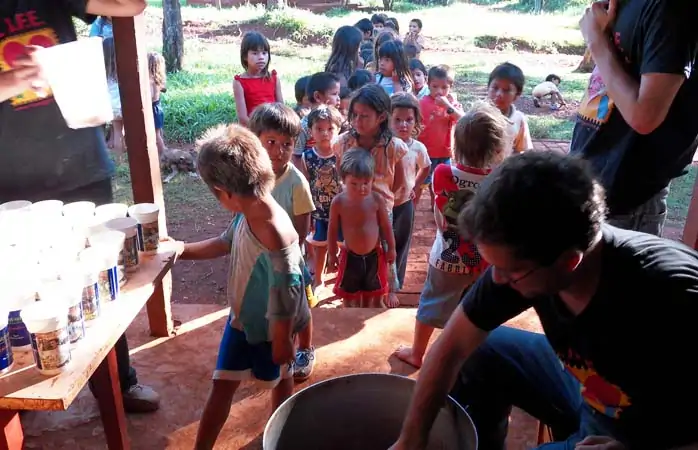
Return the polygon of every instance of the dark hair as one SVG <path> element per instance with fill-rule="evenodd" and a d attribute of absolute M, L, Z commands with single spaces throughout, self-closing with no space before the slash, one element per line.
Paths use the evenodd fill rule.
<path fill-rule="evenodd" d="M 364 65 L 368 64 L 374 60 L 374 45 L 373 41 L 364 41 L 360 47 L 360 58 L 364 61 Z"/>
<path fill-rule="evenodd" d="M 111 36 L 103 39 L 102 46 L 103 44 L 103 52 L 106 75 L 107 79 L 116 82 L 118 81 L 118 77 L 116 65 L 115 45 L 114 40 Z"/>
<path fill-rule="evenodd" d="M 372 73 L 365 69 L 357 69 L 348 80 L 347 85 L 352 91 L 356 90 L 369 83 L 371 83 L 374 81 L 374 77 Z"/>
<path fill-rule="evenodd" d="M 327 72 L 319 72 L 310 76 L 306 86 L 306 94 L 310 103 L 315 104 L 317 103 L 314 97 L 314 93 L 318 92 L 323 94 L 340 82 L 339 77 L 333 73 Z"/>
<path fill-rule="evenodd" d="M 409 67 L 408 60 L 407 60 L 402 42 L 395 40 L 391 40 L 381 45 L 378 54 L 379 58 L 389 58 L 393 63 L 395 72 L 401 81 L 406 80 L 410 85 L 414 85 Z"/>
<path fill-rule="evenodd" d="M 421 20 L 417 18 L 415 18 L 410 20 L 410 23 L 414 23 L 417 24 L 417 25 L 420 30 L 423 28 L 423 24 Z"/>
<path fill-rule="evenodd" d="M 357 28 L 364 34 L 368 33 L 372 33 L 374 28 L 372 22 L 367 18 L 361 18 L 354 26 Z"/>
<path fill-rule="evenodd" d="M 460 215 L 459 225 L 462 233 L 475 241 L 510 248 L 516 257 L 546 266 L 552 264 L 564 252 L 570 250 L 587 251 L 594 242 L 605 220 L 606 208 L 603 189 L 591 174 L 585 160 L 552 152 L 527 152 L 508 158 L 489 175 L 484 180 L 473 198 Z"/>
<path fill-rule="evenodd" d="M 554 74 L 549 74 L 545 79 L 546 82 L 553 82 L 557 80 L 559 82 L 561 82 L 561 78 L 558 76 Z"/>
<path fill-rule="evenodd" d="M 389 18 L 386 21 L 384 26 L 393 30 L 397 31 L 397 25 L 393 19 Z"/>
<path fill-rule="evenodd" d="M 230 194 L 259 198 L 271 192 L 275 182 L 275 177 L 268 154 L 256 136 L 249 130 L 239 125 L 233 124 L 218 126 L 208 130 L 196 144 L 197 152 L 197 169 L 202 179 L 215 194 L 214 187 L 223 190 Z"/>
<path fill-rule="evenodd" d="M 393 30 L 386 29 L 377 35 L 374 41 L 373 52 L 373 60 L 377 62 L 379 49 L 381 45 L 392 40 L 393 40 L 397 37 Z M 376 66 L 377 69 L 377 63 Z"/>
<path fill-rule="evenodd" d="M 241 44 L 240 50 L 241 64 L 244 69 L 248 70 L 247 58 L 249 51 L 263 51 L 268 53 L 268 58 L 267 65 L 261 72 L 264 77 L 269 77 L 269 72 L 268 70 L 271 60 L 270 46 L 268 41 L 264 35 L 255 31 L 248 31 L 243 37 Z"/>
<path fill-rule="evenodd" d="M 412 109 L 415 117 L 415 125 L 413 131 L 413 137 L 417 137 L 421 132 L 423 128 L 422 123 L 423 121 L 419 101 L 413 94 L 405 92 L 399 92 L 391 96 L 391 113 L 395 111 L 395 109 L 399 108 Z"/>
<path fill-rule="evenodd" d="M 405 55 L 408 60 L 408 61 L 416 58 L 418 53 L 418 49 L 416 45 L 411 43 L 406 43 L 408 44 L 404 44 L 404 47 Z"/>
<path fill-rule="evenodd" d="M 454 83 L 455 75 L 454 71 L 450 66 L 446 65 L 438 65 L 430 68 L 428 72 L 427 77 L 428 83 L 432 81 L 437 79 L 442 80 L 446 80 L 451 85 Z"/>
<path fill-rule="evenodd" d="M 381 124 L 379 134 L 388 141 L 392 136 L 389 124 L 389 117 L 391 110 L 391 103 L 390 98 L 383 88 L 376 84 L 367 84 L 362 87 L 353 94 L 352 99 L 350 103 L 348 115 L 348 120 L 350 124 L 355 116 L 354 111 L 354 105 L 359 104 L 367 106 L 375 111 L 377 115 L 385 114 L 385 119 Z"/>
<path fill-rule="evenodd" d="M 394 29 L 399 33 L 400 28 L 398 19 L 395 17 L 389 17 L 387 21 L 386 22 L 386 26 L 388 21 L 392 22 L 394 25 Z"/>
<path fill-rule="evenodd" d="M 373 25 L 377 24 L 381 24 L 385 25 L 386 20 L 387 16 L 384 14 L 374 14 L 371 18 L 370 20 Z"/>
<path fill-rule="evenodd" d="M 309 79 L 312 77 L 310 76 L 303 76 L 297 80 L 294 86 L 294 93 L 297 104 L 302 104 L 303 99 L 306 95 L 306 91 Z"/>
<path fill-rule="evenodd" d="M 525 82 L 525 78 L 522 70 L 517 66 L 509 62 L 505 62 L 495 67 L 488 77 L 488 88 L 494 79 L 499 79 L 506 80 L 514 84 L 517 90 L 517 94 L 521 94 L 523 90 Z"/>
<path fill-rule="evenodd" d="M 416 70 L 420 70 L 424 75 L 428 74 L 427 70 L 424 64 L 419 59 L 415 58 L 409 60 L 409 68 L 411 71 Z"/>
<path fill-rule="evenodd" d="M 454 134 L 455 147 L 454 151 L 456 162 L 465 165 L 481 168 L 491 167 L 500 163 L 509 154 L 511 149 L 510 122 L 497 108 L 488 103 L 478 102 L 459 119 L 455 127 Z"/>
<path fill-rule="evenodd" d="M 343 124 L 344 119 L 340 112 L 336 108 L 327 106 L 325 105 L 321 105 L 311 111 L 307 116 L 307 123 L 309 130 L 316 122 L 323 120 L 328 120 L 330 121 L 339 128 Z"/>
<path fill-rule="evenodd" d="M 373 179 L 375 172 L 375 162 L 373 157 L 370 152 L 362 148 L 354 147 L 343 154 L 340 164 L 339 170 L 339 174 L 342 179 L 349 175 L 364 179 Z"/>
<path fill-rule="evenodd" d="M 363 39 L 363 34 L 358 28 L 346 25 L 337 29 L 333 37 L 331 54 L 325 66 L 325 72 L 330 72 L 348 79 L 357 67 L 359 60 L 359 48 Z"/>
<path fill-rule="evenodd" d="M 248 125 L 250 130 L 257 136 L 266 131 L 273 131 L 295 139 L 301 132 L 301 124 L 298 115 L 290 108 L 284 104 L 278 103 L 268 103 L 262 104 L 255 108 L 250 116 Z"/>
<path fill-rule="evenodd" d="M 342 100 L 346 99 L 350 97 L 353 91 L 352 89 L 346 86 L 340 88 L 340 100 Z"/>

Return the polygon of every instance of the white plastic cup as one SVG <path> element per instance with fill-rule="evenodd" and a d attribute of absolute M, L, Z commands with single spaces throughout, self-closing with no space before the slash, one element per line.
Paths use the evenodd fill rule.
<path fill-rule="evenodd" d="M 104 222 L 114 219 L 125 218 L 128 212 L 128 206 L 124 204 L 120 203 L 111 203 L 102 205 L 96 207 L 95 212 L 96 217 Z"/>
<path fill-rule="evenodd" d="M 0 212 L 8 211 L 29 210 L 32 204 L 32 202 L 24 200 L 17 200 L 13 201 L 7 202 L 0 204 Z"/>
<path fill-rule="evenodd" d="M 99 272 L 91 267 L 83 267 L 83 280 L 82 303 L 82 307 L 85 321 L 89 321 L 98 318 L 101 313 L 101 308 L 98 285 Z"/>
<path fill-rule="evenodd" d="M 31 205 L 31 211 L 44 217 L 48 218 L 52 218 L 63 215 L 63 209 L 64 203 L 59 200 L 44 200 Z"/>
<path fill-rule="evenodd" d="M 10 343 L 13 351 L 27 351 L 31 350 L 31 345 L 30 334 L 22 320 L 20 314 L 22 309 L 36 301 L 36 288 L 27 284 L 28 280 L 20 280 L 5 293 L 8 300 L 7 306 L 9 310 L 8 324 L 8 328 Z M 5 280 L 3 284 L 11 282 L 9 280 Z"/>
<path fill-rule="evenodd" d="M 9 315 L 7 309 L 2 309 L 0 312 L 0 374 L 5 373 L 11 370 L 14 360 L 11 348 L 9 331 L 8 320 Z"/>
<path fill-rule="evenodd" d="M 22 310 L 20 315 L 30 333 L 31 342 L 34 358 L 37 368 L 41 374 L 49 376 L 56 375 L 64 371 L 67 367 L 71 360 L 70 345 L 70 337 L 68 329 L 68 306 L 63 302 L 48 302 L 40 301 L 29 305 Z"/>
<path fill-rule="evenodd" d="M 102 42 L 102 37 L 93 37 L 41 49 L 34 53 L 44 76 L 51 88 L 55 100 L 68 126 L 75 129 L 99 126 L 112 120 L 113 116 L 105 69 Z"/>
<path fill-rule="evenodd" d="M 144 203 L 131 206 L 128 210 L 129 216 L 134 218 L 138 223 L 139 240 L 142 251 L 147 254 L 152 254 L 156 252 L 159 246 L 159 225 L 158 221 L 159 209 L 158 205 L 150 203 Z"/>
<path fill-rule="evenodd" d="M 100 304 L 102 305 L 106 302 L 117 300 L 120 291 L 118 271 L 117 266 L 118 258 L 118 254 L 113 254 L 113 248 L 102 246 L 93 246 L 82 251 L 80 255 L 80 261 L 85 269 L 94 270 L 97 272 L 97 287 Z"/>
<path fill-rule="evenodd" d="M 123 248 L 120 257 L 120 265 L 122 261 L 126 272 L 133 272 L 138 269 L 139 261 L 139 254 L 138 223 L 134 218 L 128 217 L 123 218 L 118 218 L 107 221 L 104 226 L 108 229 L 119 231 L 124 233 L 125 237 Z"/>
<path fill-rule="evenodd" d="M 63 215 L 72 221 L 74 225 L 76 221 L 83 221 L 88 219 L 94 216 L 96 207 L 93 202 L 85 201 L 79 201 L 66 204 L 63 207 Z"/>
<path fill-rule="evenodd" d="M 110 230 L 104 227 L 104 231 L 97 233 L 89 238 L 91 246 L 99 247 L 103 247 L 114 254 L 117 259 L 117 270 L 120 287 L 124 285 L 127 279 L 126 278 L 125 262 L 123 260 L 123 252 L 125 240 L 125 232 L 114 230 Z"/>
<path fill-rule="evenodd" d="M 82 308 L 82 287 L 81 279 L 76 277 L 80 275 L 72 265 L 67 274 L 62 272 L 60 280 L 42 283 L 39 288 L 39 293 L 42 303 L 46 305 L 51 304 L 60 304 L 65 306 L 68 321 L 67 328 L 70 342 L 74 343 L 82 339 L 85 334 L 83 309 Z"/>

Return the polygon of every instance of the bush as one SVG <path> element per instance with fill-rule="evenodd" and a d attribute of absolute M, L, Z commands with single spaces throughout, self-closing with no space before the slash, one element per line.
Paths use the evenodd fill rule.
<path fill-rule="evenodd" d="M 316 15 L 308 11 L 288 8 L 266 11 L 261 19 L 261 23 L 267 27 L 276 29 L 280 31 L 283 30 L 288 37 L 296 42 L 303 43 L 313 42 L 318 43 L 326 43 L 330 41 L 335 31 L 333 27 L 326 17 L 322 16 Z"/>
<path fill-rule="evenodd" d="M 577 55 L 584 55 L 586 47 L 583 43 L 558 42 L 548 41 L 538 42 L 520 38 L 513 37 L 486 35 L 475 36 L 473 43 L 477 47 L 507 52 L 518 51 L 523 51 L 537 53 L 544 53 L 553 54 L 557 53 Z"/>

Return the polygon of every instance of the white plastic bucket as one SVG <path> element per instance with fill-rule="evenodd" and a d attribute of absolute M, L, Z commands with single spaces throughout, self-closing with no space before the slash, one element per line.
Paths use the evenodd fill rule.
<path fill-rule="evenodd" d="M 80 255 L 80 261 L 85 269 L 90 268 L 97 272 L 97 285 L 99 300 L 101 305 L 109 301 L 115 301 L 118 297 L 120 288 L 119 283 L 119 278 L 117 266 L 118 256 L 112 253 L 113 249 L 102 246 L 93 246 L 82 251 Z"/>
<path fill-rule="evenodd" d="M 63 213 L 63 209 L 64 203 L 59 200 L 44 200 L 31 205 L 31 211 L 46 217 L 52 217 L 61 216 Z"/>
<path fill-rule="evenodd" d="M 36 366 L 40 373 L 50 376 L 63 372 L 71 361 L 70 344 L 70 338 L 68 328 L 68 306 L 62 302 L 48 302 L 40 301 L 27 306 L 21 312 L 21 317 L 30 333 L 32 349 Z"/>
<path fill-rule="evenodd" d="M 8 211 L 29 210 L 32 204 L 32 202 L 24 200 L 17 200 L 15 201 L 6 202 L 0 205 L 0 212 Z"/>
<path fill-rule="evenodd" d="M 96 207 L 95 212 L 95 216 L 101 220 L 105 222 L 113 219 L 126 218 L 128 211 L 128 206 L 124 204 L 120 203 L 112 203 L 101 205 Z"/>
<path fill-rule="evenodd" d="M 118 218 L 107 221 L 105 224 L 106 229 L 116 230 L 124 233 L 125 237 L 123 248 L 120 257 L 120 259 L 125 267 L 126 272 L 133 272 L 137 270 L 139 263 L 139 258 L 138 253 L 139 249 L 138 238 L 138 223 L 134 218 L 128 217 L 123 218 Z"/>
<path fill-rule="evenodd" d="M 0 373 L 5 373 L 11 370 L 14 360 L 11 348 L 9 331 L 8 320 L 8 311 L 5 309 L 1 309 L 0 312 Z"/>
<path fill-rule="evenodd" d="M 158 222 L 159 206 L 151 203 L 143 203 L 131 206 L 128 210 L 129 215 L 138 221 L 138 225 L 139 240 L 141 249 L 144 253 L 151 254 L 156 252 L 159 246 L 159 226 Z"/>

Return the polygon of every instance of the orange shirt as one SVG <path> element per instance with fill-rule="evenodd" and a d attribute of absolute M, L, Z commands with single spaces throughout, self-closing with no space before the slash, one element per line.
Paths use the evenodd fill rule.
<path fill-rule="evenodd" d="M 436 104 L 434 99 L 430 96 L 424 96 L 420 101 L 420 108 L 424 123 L 424 128 L 417 139 L 426 146 L 430 158 L 448 158 L 452 157 L 453 143 L 453 133 L 457 119 L 446 113 L 446 109 Z M 460 105 L 454 101 L 450 101 L 454 106 L 460 108 Z"/>

